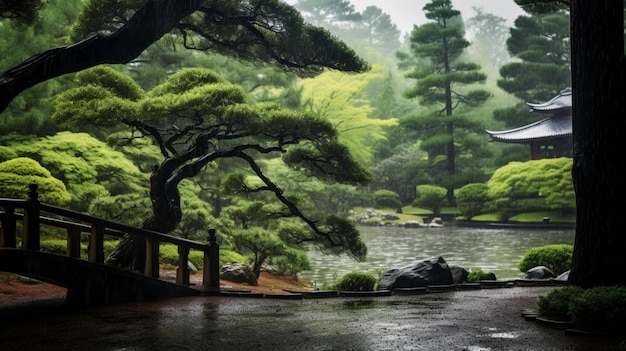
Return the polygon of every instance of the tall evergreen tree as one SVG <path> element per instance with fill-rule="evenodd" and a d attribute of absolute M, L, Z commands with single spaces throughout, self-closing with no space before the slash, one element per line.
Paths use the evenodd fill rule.
<path fill-rule="evenodd" d="M 420 59 L 427 59 L 427 64 L 414 66 L 406 76 L 416 80 L 414 87 L 404 92 L 407 98 L 418 98 L 422 104 L 440 107 L 432 116 L 413 116 L 405 119 L 404 126 L 410 128 L 429 130 L 422 145 L 428 148 L 430 167 L 437 168 L 437 163 L 443 160 L 445 177 L 438 177 L 447 190 L 447 198 L 451 205 L 454 201 L 453 189 L 468 179 L 459 176 L 455 159 L 460 155 L 456 143 L 460 142 L 459 138 L 463 133 L 455 132 L 455 127 L 462 127 L 469 131 L 477 128 L 467 118 L 463 119 L 453 117 L 453 111 L 462 105 L 475 106 L 482 104 L 490 95 L 486 90 L 472 89 L 468 85 L 483 82 L 487 77 L 479 71 L 480 67 L 473 63 L 462 62 L 457 60 L 462 53 L 470 44 L 465 38 L 459 11 L 454 9 L 450 0 L 433 0 L 424 6 L 425 15 L 432 22 L 415 27 L 410 37 L 412 58 L 407 55 L 400 55 L 401 61 L 415 62 Z M 478 144 L 468 142 L 467 146 Z"/>
<path fill-rule="evenodd" d="M 538 115 L 529 113 L 525 102 L 540 102 L 547 101 L 564 89 L 571 85 L 569 15 L 564 9 L 555 12 L 543 13 L 531 13 L 531 16 L 521 16 L 516 19 L 514 27 L 510 29 L 511 34 L 507 42 L 507 47 L 510 55 L 520 60 L 502 66 L 500 70 L 501 78 L 498 82 L 498 86 L 521 100 L 520 104 L 511 108 L 495 111 L 494 118 L 504 122 L 509 127 L 518 127 L 536 121 Z"/>

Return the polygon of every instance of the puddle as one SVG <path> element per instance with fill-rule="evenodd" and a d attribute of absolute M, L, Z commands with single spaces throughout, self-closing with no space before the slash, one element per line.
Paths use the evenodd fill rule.
<path fill-rule="evenodd" d="M 500 339 L 514 339 L 519 337 L 519 335 L 517 333 L 513 332 L 503 332 L 499 333 L 495 333 L 489 334 L 490 337 Z"/>

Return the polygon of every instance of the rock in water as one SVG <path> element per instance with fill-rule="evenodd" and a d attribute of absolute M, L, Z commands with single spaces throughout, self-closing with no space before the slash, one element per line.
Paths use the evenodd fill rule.
<path fill-rule="evenodd" d="M 442 257 L 432 257 L 420 261 L 416 261 L 403 267 L 395 268 L 388 271 L 382 276 L 378 284 L 378 290 L 391 290 L 399 288 L 408 288 L 425 287 L 431 285 L 448 285 L 455 284 L 449 266 Z"/>

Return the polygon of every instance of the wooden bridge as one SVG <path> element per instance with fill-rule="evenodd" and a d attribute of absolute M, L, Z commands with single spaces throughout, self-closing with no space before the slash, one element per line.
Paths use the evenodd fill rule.
<path fill-rule="evenodd" d="M 38 187 L 36 183 L 30 183 L 27 199 L 14 199 L 0 198 L 0 257 L 0 271 L 16 273 L 67 288 L 67 303 L 77 306 L 90 306 L 215 293 L 219 292 L 219 247 L 217 243 L 214 229 L 209 230 L 208 243 L 202 243 L 130 226 L 43 203 L 38 200 Z M 146 241 L 146 260 L 143 274 L 104 264 L 104 243 L 105 237 L 123 238 L 127 234 Z M 178 246 L 179 259 L 175 282 L 160 279 L 159 243 L 168 243 Z M 67 245 L 66 255 L 41 252 L 40 247 L 42 226 L 65 229 Z M 202 286 L 190 286 L 189 253 L 191 249 L 204 252 L 203 281 Z M 87 260 L 81 259 L 81 242 L 84 238 L 88 240 Z M 21 233 L 21 241 L 16 239 Z"/>

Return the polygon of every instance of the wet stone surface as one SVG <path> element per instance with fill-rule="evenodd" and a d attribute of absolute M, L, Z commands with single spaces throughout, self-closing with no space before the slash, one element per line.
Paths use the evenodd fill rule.
<path fill-rule="evenodd" d="M 411 295 L 396 295 L 381 297 L 349 297 L 291 300 L 264 298 L 218 297 L 184 298 L 151 303 L 141 303 L 122 305 L 76 312 L 52 313 L 29 318 L 27 314 L 8 322 L 4 318 L 0 325 L 0 338 L 3 350 L 222 350 L 455 350 L 479 351 L 500 350 L 564 350 L 589 351 L 618 350 L 619 341 L 590 336 L 568 335 L 562 330 L 526 320 L 521 311 L 535 308 L 539 297 L 548 293 L 553 287 L 514 287 Z"/>

